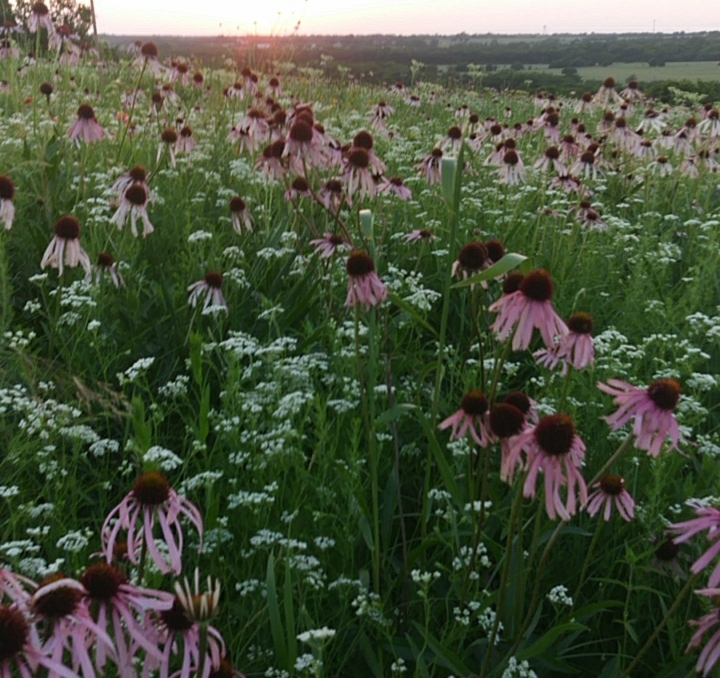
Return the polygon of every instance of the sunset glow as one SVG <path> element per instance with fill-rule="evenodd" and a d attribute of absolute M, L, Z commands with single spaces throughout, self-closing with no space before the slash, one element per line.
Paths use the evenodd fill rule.
<path fill-rule="evenodd" d="M 548 0 L 540 3 L 529 0 L 509 0 L 499 3 L 482 0 L 399 0 L 389 3 L 385 0 L 266 0 L 262 2 L 245 3 L 234 0 L 210 0 L 200 3 L 183 0 L 96 0 L 96 8 L 100 32 L 119 34 L 150 34 L 237 35 L 258 34 L 287 35 L 294 31 L 299 22 L 299 32 L 303 34 L 366 34 L 379 33 L 412 34 L 498 33 L 625 32 L 720 30 L 720 5 L 702 0 L 689 0 L 683 3 L 655 2 L 648 0 L 592 0 L 580 6 L 571 6 L 559 0 Z"/>

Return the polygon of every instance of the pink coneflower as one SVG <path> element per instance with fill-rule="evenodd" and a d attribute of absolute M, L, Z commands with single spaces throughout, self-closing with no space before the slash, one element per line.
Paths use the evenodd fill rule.
<path fill-rule="evenodd" d="M 608 77 L 603 82 L 596 95 L 596 100 L 602 105 L 606 107 L 613 104 L 622 104 L 623 100 L 617 92 L 615 88 L 616 82 L 614 78 Z"/>
<path fill-rule="evenodd" d="M 560 132 L 558 127 L 559 123 L 559 114 L 554 110 L 545 116 L 543 124 L 543 131 L 545 140 L 554 144 L 560 142 Z"/>
<path fill-rule="evenodd" d="M 442 141 L 442 148 L 449 149 L 453 152 L 457 152 L 462 144 L 462 131 L 460 127 L 456 125 L 452 125 L 448 130 Z"/>
<path fill-rule="evenodd" d="M 462 279 L 465 279 L 479 273 L 487 267 L 488 259 L 488 250 L 482 242 L 475 241 L 465 244 L 459 251 L 457 260 L 453 263 L 451 274 Z"/>
<path fill-rule="evenodd" d="M 441 162 L 443 155 L 442 149 L 438 148 L 434 148 L 431 153 L 426 156 L 416 167 L 419 171 L 419 176 L 423 176 L 427 179 L 429 186 L 441 180 Z"/>
<path fill-rule="evenodd" d="M 265 97 L 273 97 L 276 99 L 284 95 L 278 76 L 274 76 L 269 79 L 268 85 L 265 91 Z"/>
<path fill-rule="evenodd" d="M 310 240 L 310 244 L 315 246 L 315 253 L 320 255 L 323 260 L 329 258 L 342 249 L 346 249 L 350 246 L 345 242 L 341 236 L 330 232 L 325 232 L 321 238 Z"/>
<path fill-rule="evenodd" d="M 386 130 L 387 126 L 386 122 L 388 117 L 396 110 L 383 99 L 372 107 L 367 117 L 371 119 L 371 125 L 375 130 L 382 131 Z"/>
<path fill-rule="evenodd" d="M 692 178 L 697 178 L 699 175 L 699 170 L 697 166 L 696 161 L 694 157 L 690 156 L 683 159 L 680 165 L 680 174 L 687 177 Z"/>
<path fill-rule="evenodd" d="M 580 154 L 580 145 L 577 143 L 573 134 L 567 134 L 563 136 L 560 146 L 560 156 L 566 160 L 573 160 Z M 566 175 L 566 172 L 561 173 Z"/>
<path fill-rule="evenodd" d="M 109 275 L 115 287 L 125 286 L 124 279 L 116 267 L 113 256 L 107 252 L 100 252 L 98 255 L 94 280 L 98 285 L 105 274 Z M 86 281 L 89 282 L 92 280 L 92 274 L 86 274 Z"/>
<path fill-rule="evenodd" d="M 363 130 L 354 136 L 350 152 L 356 149 L 364 149 L 368 156 L 369 164 L 372 174 L 377 175 L 382 175 L 387 169 L 385 163 L 374 153 L 374 140 L 372 136 L 369 132 Z"/>
<path fill-rule="evenodd" d="M 14 604 L 26 600 L 30 597 L 30 593 L 25 589 L 35 589 L 37 585 L 31 580 L 23 576 L 0 567 L 0 602 L 6 595 Z"/>
<path fill-rule="evenodd" d="M 582 176 L 586 178 L 590 177 L 593 179 L 597 179 L 599 172 L 596 162 L 596 157 L 594 151 L 587 150 L 582 153 L 575 164 L 571 168 L 571 173 L 579 177 Z"/>
<path fill-rule="evenodd" d="M 176 166 L 176 158 L 175 151 L 178 140 L 178 135 L 175 129 L 171 128 L 165 128 L 162 132 L 157 154 L 156 162 L 159 162 L 163 152 L 165 149 L 169 154 L 171 164 L 174 169 Z"/>
<path fill-rule="evenodd" d="M 535 163 L 533 167 L 534 169 L 545 172 L 549 170 L 555 170 L 560 175 L 565 175 L 567 171 L 564 165 L 560 161 L 560 152 L 557 146 L 549 146 L 542 155 Z"/>
<path fill-rule="evenodd" d="M 81 227 L 79 222 L 73 215 L 64 215 L 57 220 L 54 226 L 54 235 L 43 256 L 41 263 L 41 268 L 48 266 L 58 269 L 58 275 L 62 275 L 65 266 L 74 267 L 80 264 L 88 275 L 91 269 L 91 263 L 88 255 L 80 245 L 79 238 Z"/>
<path fill-rule="evenodd" d="M 590 92 L 585 92 L 580 98 L 575 106 L 574 111 L 577 113 L 584 113 L 592 106 L 593 102 L 593 94 Z"/>
<path fill-rule="evenodd" d="M 176 147 L 179 152 L 190 153 L 196 145 L 196 142 L 193 136 L 193 132 L 190 126 L 184 125 L 180 130 L 179 137 L 176 144 Z"/>
<path fill-rule="evenodd" d="M 705 118 L 698 124 L 698 131 L 702 134 L 708 136 L 711 140 L 720 136 L 720 111 L 713 107 L 707 114 Z"/>
<path fill-rule="evenodd" d="M 552 178 L 549 185 L 551 189 L 562 188 L 567 194 L 574 192 L 579 194 L 583 194 L 587 191 L 582 185 L 580 180 L 568 174 L 559 175 Z"/>
<path fill-rule="evenodd" d="M 375 265 L 371 256 L 364 250 L 355 249 L 350 253 L 346 262 L 346 270 L 348 274 L 348 293 L 344 306 L 353 307 L 363 305 L 367 310 L 385 300 L 387 296 L 387 288 L 375 272 Z"/>
<path fill-rule="evenodd" d="M 263 178 L 270 181 L 275 181 L 282 178 L 285 174 L 287 170 L 283 164 L 283 160 L 285 145 L 285 139 L 278 139 L 266 146 L 256 162 L 255 169 L 260 169 Z"/>
<path fill-rule="evenodd" d="M 136 587 L 129 583 L 127 577 L 120 569 L 109 563 L 97 562 L 87 567 L 79 580 L 84 588 L 98 627 L 105 633 L 111 624 L 117 652 L 117 663 L 120 675 L 126 678 L 132 678 L 136 675 L 133 663 L 135 655 L 133 646 L 141 647 L 151 657 L 158 661 L 162 660 L 162 654 L 156 645 L 148 638 L 145 630 L 138 621 L 138 617 L 149 610 L 161 611 L 171 609 L 174 601 L 174 596 L 166 592 Z M 96 666 L 99 671 L 103 671 L 108 656 L 104 644 L 98 644 L 96 652 Z"/>
<path fill-rule="evenodd" d="M 147 192 L 140 183 L 133 183 L 125 191 L 118 208 L 110 220 L 112 224 L 115 223 L 120 231 L 129 219 L 132 233 L 134 237 L 138 237 L 137 222 L 138 218 L 142 219 L 143 227 L 142 235 L 145 237 L 154 231 L 153 226 L 150 221 L 147 212 L 147 206 L 149 197 Z"/>
<path fill-rule="evenodd" d="M 515 185 L 525 181 L 525 172 L 524 167 L 516 150 L 507 150 L 503 156 L 503 165 L 499 168 L 498 173 L 501 181 L 507 185 Z"/>
<path fill-rule="evenodd" d="M 627 102 L 632 102 L 640 100 L 644 97 L 639 87 L 638 81 L 633 79 L 627 82 L 625 89 L 620 92 L 620 96 Z"/>
<path fill-rule="evenodd" d="M 566 414 L 554 414 L 542 418 L 536 426 L 527 428 L 514 441 L 513 450 L 524 450 L 527 456 L 527 474 L 522 491 L 525 497 L 535 497 L 538 471 L 543 470 L 545 486 L 545 506 L 549 518 L 554 521 L 558 515 L 563 521 L 568 521 L 577 509 L 579 493 L 580 506 L 584 506 L 587 501 L 587 489 L 583 478 L 579 471 L 584 459 L 585 445 L 577 434 L 571 417 Z M 562 501 L 559 490 L 563 485 L 567 487 L 566 502 Z"/>
<path fill-rule="evenodd" d="M 289 189 L 285 192 L 284 197 L 286 201 L 292 200 L 300 197 L 304 197 L 308 198 L 312 197 L 312 192 L 306 179 L 302 177 L 296 177 L 292 182 Z"/>
<path fill-rule="evenodd" d="M 142 45 L 135 61 L 136 65 L 149 68 L 156 77 L 160 77 L 166 69 L 160 63 L 158 59 L 159 52 L 156 43 L 149 41 L 142 44 Z"/>
<path fill-rule="evenodd" d="M 71 141 L 76 141 L 81 138 L 86 143 L 92 143 L 100 140 L 105 136 L 105 132 L 96 119 L 93 108 L 89 104 L 85 103 L 79 106 L 76 119 L 68 131 L 68 135 Z"/>
<path fill-rule="evenodd" d="M 409 200 L 412 196 L 412 192 L 403 182 L 402 178 L 398 176 L 394 176 L 388 179 L 384 179 L 379 185 L 377 190 L 381 193 L 393 193 L 401 200 Z"/>
<path fill-rule="evenodd" d="M 245 116 L 239 124 L 240 130 L 248 136 L 249 142 L 248 146 L 252 153 L 263 143 L 268 139 L 270 128 L 264 112 L 257 108 L 250 108 Z"/>
<path fill-rule="evenodd" d="M 175 63 L 170 74 L 170 78 L 172 82 L 180 81 L 184 85 L 189 84 L 190 74 L 190 66 L 185 62 L 181 61 Z"/>
<path fill-rule="evenodd" d="M 325 184 L 317 193 L 317 199 L 327 210 L 337 212 L 342 204 L 344 198 L 350 206 L 353 200 L 348 196 L 344 197 L 344 186 L 342 181 L 338 179 L 330 179 Z"/>
<path fill-rule="evenodd" d="M 207 272 L 203 279 L 196 282 L 189 286 L 186 290 L 190 293 L 188 302 L 194 309 L 200 297 L 205 293 L 205 299 L 202 310 L 202 314 L 207 314 L 222 310 L 227 314 L 230 313 L 222 293 L 222 287 L 223 277 L 221 273 L 213 270 Z"/>
<path fill-rule="evenodd" d="M 180 670 L 175 674 L 180 678 L 190 678 L 193 671 L 199 672 L 201 663 L 203 667 L 202 674 L 197 678 L 209 678 L 212 668 L 220 665 L 221 659 L 225 654 L 225 646 L 222 637 L 214 627 L 206 625 L 207 638 L 206 655 L 201 658 L 201 631 L 198 623 L 192 620 L 188 615 L 179 598 L 175 597 L 173 605 L 171 609 L 160 612 L 158 625 L 154 634 L 157 638 L 158 644 L 162 646 L 162 660 L 158 662 L 152 660 L 146 661 L 143 670 L 143 678 L 148 678 L 152 670 L 160 668 L 160 678 L 168 678 L 171 655 L 178 652 L 181 640 L 183 657 Z"/>
<path fill-rule="evenodd" d="M 291 126 L 285 142 L 283 153 L 283 157 L 289 157 L 297 166 L 301 168 L 304 162 L 308 167 L 323 166 L 325 159 L 325 155 L 318 134 L 314 129 L 312 124 L 305 118 L 301 118 L 294 122 Z"/>
<path fill-rule="evenodd" d="M 514 445 L 516 437 L 526 429 L 526 422 L 524 413 L 515 405 L 509 402 L 503 402 L 493 406 L 490 412 L 489 419 L 490 430 L 494 437 L 501 441 L 501 469 L 500 476 L 502 481 L 512 484 L 515 472 L 523 467 L 523 462 L 520 454 L 521 448 Z"/>
<path fill-rule="evenodd" d="M 189 500 L 178 495 L 171 487 L 167 479 L 158 471 L 146 471 L 139 476 L 130 492 L 106 517 L 102 530 L 102 543 L 103 553 L 108 563 L 112 561 L 114 548 L 121 530 L 127 530 L 128 558 L 133 565 L 138 565 L 139 546 L 143 545 L 159 570 L 164 574 L 171 572 L 179 574 L 181 570 L 181 554 L 183 543 L 183 536 L 179 518 L 183 515 L 193 524 L 202 539 L 203 527 L 202 519 L 198 510 Z M 154 527 L 156 518 L 160 525 L 163 539 L 168 549 L 168 558 L 162 555 L 155 544 Z M 142 524 L 138 526 L 138 520 L 142 520 Z"/>
<path fill-rule="evenodd" d="M 366 196 L 374 197 L 377 189 L 376 183 L 370 170 L 370 158 L 367 150 L 360 147 L 356 147 L 351 149 L 345 159 L 345 167 L 342 175 L 347 187 L 348 196 L 352 197 L 358 191 L 361 199 Z"/>
<path fill-rule="evenodd" d="M 650 161 L 655 158 L 656 152 L 651 141 L 648 139 L 641 139 L 635 147 L 633 152 L 636 157 L 642 160 Z"/>
<path fill-rule="evenodd" d="M 44 642 L 43 649 L 56 664 L 62 664 L 65 650 L 69 649 L 72 659 L 72 665 L 81 668 L 84 678 L 95 678 L 95 668 L 90 657 L 90 649 L 94 644 L 100 653 L 116 658 L 116 650 L 112 641 L 104 629 L 100 628 L 92 619 L 86 598 L 87 592 L 82 584 L 61 574 L 52 574 L 39 583 L 36 590 L 28 601 L 28 608 L 33 617 L 45 626 L 49 635 Z M 57 678 L 68 674 L 50 670 L 48 678 Z"/>
<path fill-rule="evenodd" d="M 46 655 L 42 650 L 41 644 L 36 626 L 30 622 L 17 604 L 8 605 L 0 604 L 0 678 L 12 678 L 18 674 L 24 678 L 38 674 L 37 668 L 39 664 L 47 669 L 50 675 L 66 678 L 78 678 L 78 674 Z M 13 671 L 13 663 L 18 671 Z"/>
<path fill-rule="evenodd" d="M 402 237 L 406 243 L 412 242 L 425 241 L 429 242 L 435 239 L 437 237 L 428 229 L 414 229 L 409 233 L 403 234 Z"/>
<path fill-rule="evenodd" d="M 609 522 L 613 503 L 623 519 L 629 522 L 634 518 L 634 502 L 631 495 L 625 488 L 624 478 L 615 474 L 606 474 L 593 486 L 594 490 L 589 496 L 586 510 L 591 517 L 596 515 L 604 506 L 603 519 Z"/>
<path fill-rule="evenodd" d="M 696 594 L 709 597 L 715 606 L 706 614 L 698 620 L 691 620 L 687 623 L 698 628 L 693 635 L 685 651 L 701 646 L 703 636 L 715 626 L 720 623 L 720 607 L 716 606 L 720 595 L 720 589 L 712 586 L 708 588 L 695 590 Z M 707 677 L 720 658 L 720 627 L 709 639 L 700 654 L 696 666 L 696 671 Z"/>
<path fill-rule="evenodd" d="M 3 222 L 6 230 L 11 229 L 15 213 L 15 209 L 12 201 L 15 191 L 14 185 L 10 177 L 4 175 L 0 175 L 0 218 Z"/>
<path fill-rule="evenodd" d="M 551 347 L 556 336 L 564 337 L 567 333 L 567 328 L 552 306 L 551 299 L 554 289 L 553 281 L 549 273 L 543 269 L 537 269 L 522 278 L 516 291 L 505 293 L 489 307 L 488 311 L 499 314 L 492 326 L 493 331 L 497 333 L 499 339 L 503 341 L 508 338 L 513 331 L 512 344 L 513 350 L 523 350 L 529 347 L 534 326 L 538 328 L 547 347 Z"/>
<path fill-rule="evenodd" d="M 204 82 L 204 74 L 200 71 L 195 71 L 192 77 L 192 83 L 194 87 L 198 89 L 202 89 Z"/>
<path fill-rule="evenodd" d="M 451 440 L 461 438 L 469 433 L 477 445 L 481 447 L 487 447 L 493 440 L 493 435 L 490 429 L 490 415 L 487 397 L 482 391 L 474 389 L 466 393 L 461 400 L 460 409 L 439 424 L 438 429 L 443 430 L 451 427 Z"/>
<path fill-rule="evenodd" d="M 707 530 L 706 539 L 713 544 L 691 567 L 691 571 L 696 574 L 702 572 L 720 552 L 720 510 L 716 508 L 697 505 L 693 507 L 697 518 L 671 525 L 668 530 L 671 534 L 676 535 L 674 541 L 679 544 L 687 541 L 697 533 Z M 718 562 L 710 575 L 708 585 L 714 587 L 720 584 L 720 562 Z"/>
<path fill-rule="evenodd" d="M 681 128 L 678 132 L 673 135 L 670 146 L 675 154 L 681 154 L 688 155 L 692 153 L 693 149 L 689 133 L 685 128 Z"/>
<path fill-rule="evenodd" d="M 248 231 L 252 232 L 252 224 L 246 203 L 242 197 L 238 196 L 235 196 L 229 200 L 229 206 L 233 228 L 238 234 L 242 234 L 243 230 L 243 227 Z"/>
<path fill-rule="evenodd" d="M 593 319 L 589 314 L 580 311 L 573 314 L 568 318 L 567 325 L 568 331 L 561 343 L 562 358 L 575 369 L 580 370 L 592 364 L 594 360 L 594 349 L 592 337 L 593 325 Z"/>
<path fill-rule="evenodd" d="M 681 388 L 678 382 L 673 379 L 658 379 L 645 389 L 636 387 L 629 383 L 618 379 L 610 379 L 607 384 L 598 382 L 597 386 L 602 391 L 614 396 L 614 403 L 621 406 L 617 412 L 605 419 L 613 431 L 617 430 L 633 419 L 633 434 L 636 438 L 635 445 L 638 449 L 647 451 L 652 457 L 657 457 L 667 436 L 673 441 L 670 449 L 677 449 L 680 438 L 680 429 L 673 413 L 680 396 Z"/>
<path fill-rule="evenodd" d="M 629 152 L 633 152 L 635 147 L 639 141 L 638 136 L 628 125 L 626 118 L 622 117 L 619 117 L 614 120 L 614 125 L 610 133 L 611 138 L 622 148 Z"/>
<path fill-rule="evenodd" d="M 140 185 L 146 192 L 150 201 L 154 198 L 146 182 L 147 176 L 147 169 L 141 165 L 137 165 L 132 167 L 129 171 L 119 177 L 111 187 L 111 191 L 117 196 L 118 201 L 122 200 L 127 189 L 134 184 Z"/>
<path fill-rule="evenodd" d="M 38 1 L 32 4 L 30 15 L 28 19 L 28 31 L 35 34 L 39 28 L 44 28 L 47 30 L 49 38 L 55 35 L 55 28 L 52 21 L 48 7 L 44 2 Z"/>

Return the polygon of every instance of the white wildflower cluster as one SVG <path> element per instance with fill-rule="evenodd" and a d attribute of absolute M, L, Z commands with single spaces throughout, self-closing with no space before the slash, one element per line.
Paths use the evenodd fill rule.
<path fill-rule="evenodd" d="M 422 311 L 427 312 L 431 310 L 433 303 L 439 299 L 442 295 L 436 291 L 422 286 L 421 283 L 423 276 L 421 272 L 417 271 L 408 271 L 389 264 L 388 269 L 388 273 L 389 279 L 387 283 L 388 290 L 400 296 L 408 303 L 412 306 Z"/>
<path fill-rule="evenodd" d="M 546 597 L 553 605 L 564 605 L 569 607 L 573 607 L 573 599 L 568 594 L 568 589 L 563 585 L 559 585 L 552 588 L 548 593 Z"/>
<path fill-rule="evenodd" d="M 148 357 L 139 359 L 123 372 L 115 374 L 121 387 L 122 386 L 136 382 L 139 377 L 145 374 L 154 363 L 156 358 L 152 357 Z"/>
<path fill-rule="evenodd" d="M 40 302 L 33 300 L 28 300 L 22 310 L 32 315 L 36 314 L 42 309 L 42 305 Z"/>
<path fill-rule="evenodd" d="M 442 574 L 438 571 L 429 572 L 418 569 L 413 569 L 410 574 L 413 581 L 424 589 L 426 589 L 430 585 L 432 581 L 439 579 Z"/>
<path fill-rule="evenodd" d="M 473 551 L 472 547 L 462 546 L 459 554 L 453 558 L 453 570 L 459 571 L 470 566 L 473 560 Z M 487 549 L 483 543 L 479 543 L 475 551 L 475 566 L 486 568 L 490 567 L 490 561 L 487 553 Z M 479 579 L 479 573 L 474 571 L 469 574 L 471 579 Z"/>
<path fill-rule="evenodd" d="M 397 658 L 391 665 L 391 672 L 393 676 L 401 676 L 406 673 L 408 669 L 405 662 L 402 658 Z"/>
<path fill-rule="evenodd" d="M 16 330 L 15 332 L 7 331 L 2 335 L 9 348 L 13 350 L 17 350 L 26 349 L 37 336 L 35 332 L 31 331 L 26 333 L 22 330 Z"/>
<path fill-rule="evenodd" d="M 20 495 L 20 490 L 18 486 L 13 485 L 9 486 L 4 485 L 0 485 L 0 498 L 7 499 Z"/>
<path fill-rule="evenodd" d="M 336 543 L 335 540 L 329 537 L 319 536 L 314 538 L 314 542 L 318 549 L 324 551 L 334 547 Z"/>
<path fill-rule="evenodd" d="M 384 615 L 382 610 L 382 606 L 379 595 L 376 593 L 365 590 L 353 599 L 351 605 L 356 611 L 357 617 L 365 617 L 382 627 L 389 627 L 389 622 Z"/>
<path fill-rule="evenodd" d="M 82 413 L 78 408 L 58 402 L 52 398 L 45 400 L 30 395 L 26 387 L 21 385 L 16 385 L 12 387 L 0 389 L 0 414 L 14 413 L 20 416 L 18 423 L 18 428 L 31 437 L 37 436 L 42 440 L 48 440 L 52 434 L 62 428 L 74 425 Z M 43 388 L 43 381 L 39 384 L 40 390 L 53 390 L 49 387 Z"/>
<path fill-rule="evenodd" d="M 477 618 L 478 624 L 483 631 L 489 636 L 492 634 L 492 631 L 496 623 L 497 613 L 491 607 L 486 607 L 483 611 L 478 614 Z M 502 622 L 498 622 L 497 627 L 494 644 L 497 645 L 500 641 L 501 635 L 504 630 L 504 626 Z M 469 603 L 470 607 L 473 603 Z"/>
<path fill-rule="evenodd" d="M 95 308 L 97 303 L 90 293 L 92 289 L 91 285 L 84 280 L 77 280 L 68 287 L 63 290 L 60 299 L 60 307 L 75 310 L 80 310 L 86 308 Z M 50 291 L 51 296 L 57 295 L 57 289 Z"/>
<path fill-rule="evenodd" d="M 198 230 L 190 234 L 187 239 L 188 243 L 192 244 L 194 243 L 201 242 L 212 239 L 213 234 L 207 231 L 202 230 Z"/>
<path fill-rule="evenodd" d="M 323 628 L 309 630 L 297 635 L 297 639 L 301 642 L 310 644 L 317 643 L 322 643 L 333 638 L 336 634 L 336 631 L 327 627 L 321 627 Z"/>
<path fill-rule="evenodd" d="M 251 579 L 236 583 L 235 589 L 240 597 L 245 597 L 261 589 L 264 595 L 266 595 L 265 585 L 261 583 L 258 579 Z"/>
<path fill-rule="evenodd" d="M 183 495 L 198 489 L 212 486 L 215 482 L 223 477 L 224 473 L 223 471 L 215 471 L 210 470 L 201 472 L 181 482 L 178 488 L 179 493 L 183 494 Z"/>
<path fill-rule="evenodd" d="M 504 670 L 501 678 L 537 678 L 537 674 L 531 669 L 527 660 L 518 661 L 515 657 L 511 657 L 505 670 Z"/>
<path fill-rule="evenodd" d="M 87 547 L 90 542 L 90 539 L 93 535 L 92 531 L 86 529 L 85 531 L 80 531 L 78 530 L 69 532 L 58 540 L 56 543 L 56 547 L 61 550 L 67 551 L 71 553 L 78 553 Z"/>
<path fill-rule="evenodd" d="M 228 508 L 233 509 L 239 507 L 249 507 L 256 511 L 263 506 L 273 504 L 275 500 L 274 494 L 279 487 L 277 482 L 274 481 L 264 487 L 263 491 L 254 492 L 248 491 L 241 491 L 228 495 Z"/>
<path fill-rule="evenodd" d="M 109 453 L 114 454 L 118 452 L 120 446 L 117 441 L 110 439 L 99 439 L 90 445 L 89 451 L 96 457 L 102 457 Z"/>
<path fill-rule="evenodd" d="M 318 558 L 314 556 L 306 554 L 297 554 L 290 556 L 289 561 L 291 568 L 303 573 L 305 582 L 313 589 L 319 590 L 325 587 L 326 575 Z"/>
<path fill-rule="evenodd" d="M 182 459 L 170 450 L 159 446 L 151 446 L 143 456 L 143 461 L 147 464 L 157 465 L 162 471 L 171 471 L 183 465 Z"/>
<path fill-rule="evenodd" d="M 158 388 L 158 394 L 162 397 L 169 399 L 176 398 L 187 394 L 190 377 L 187 375 L 182 374 L 177 376 L 174 380 L 171 380 Z"/>
<path fill-rule="evenodd" d="M 63 436 L 68 438 L 86 443 L 93 444 L 100 440 L 100 436 L 89 426 L 76 424 L 76 425 L 59 428 L 59 433 Z"/>
<path fill-rule="evenodd" d="M 305 673 L 315 675 L 319 675 L 322 666 L 322 662 L 311 654 L 305 653 L 296 658 L 294 668 L 298 673 L 303 674 Z"/>

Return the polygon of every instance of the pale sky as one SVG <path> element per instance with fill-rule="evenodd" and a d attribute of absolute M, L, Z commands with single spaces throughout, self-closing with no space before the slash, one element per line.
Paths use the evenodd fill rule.
<path fill-rule="evenodd" d="M 720 30 L 720 2 L 712 0 L 587 0 L 581 3 L 565 0 L 122 0 L 95 0 L 99 33 L 144 35 L 161 34 L 206 35 L 289 34 L 300 19 L 300 34 L 391 34 L 528 33 L 650 32 L 654 29 L 660 32 Z"/>

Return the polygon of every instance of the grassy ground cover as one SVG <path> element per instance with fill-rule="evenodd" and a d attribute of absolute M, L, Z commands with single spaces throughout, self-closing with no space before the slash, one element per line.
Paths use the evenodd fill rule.
<path fill-rule="evenodd" d="M 20 638 L 16 609 L 47 640 L 78 623 L 65 618 L 85 600 L 97 620 L 88 563 L 112 563 L 132 585 L 173 592 L 173 583 L 196 569 L 222 584 L 219 600 L 198 591 L 183 607 L 134 617 L 148 643 L 164 649 L 162 662 L 146 646 L 130 645 L 136 666 L 115 647 L 115 663 L 75 661 L 98 634 L 38 646 L 47 670 L 62 675 L 150 671 L 229 675 L 222 654 L 247 676 L 684 676 L 713 667 L 687 646 L 694 631 L 687 621 L 719 614 L 712 596 L 714 558 L 690 570 L 708 546 L 704 533 L 677 543 L 669 526 L 705 514 L 717 530 L 720 197 L 715 162 L 720 131 L 712 111 L 675 107 L 653 117 L 641 101 L 624 111 L 609 88 L 579 114 L 573 101 L 540 100 L 521 94 L 443 90 L 429 83 L 391 91 L 325 82 L 318 71 L 279 66 L 279 91 L 268 73 L 187 69 L 159 61 L 147 52 L 114 63 L 2 60 L 0 168 L 5 230 L 0 231 L 0 472 L 1 621 Z M 618 404 L 597 386 L 615 378 L 634 384 L 647 415 L 612 427 Z M 588 514 L 586 489 L 634 499 L 634 511 Z M 132 505 L 157 522 L 120 546 Z M 565 342 L 591 330 L 595 349 L 590 365 Z M 20 647 L 5 641 L 0 658 L 15 659 Z M 65 602 L 49 612 L 45 602 L 60 592 Z M 53 238 L 75 257 L 47 250 Z"/>

